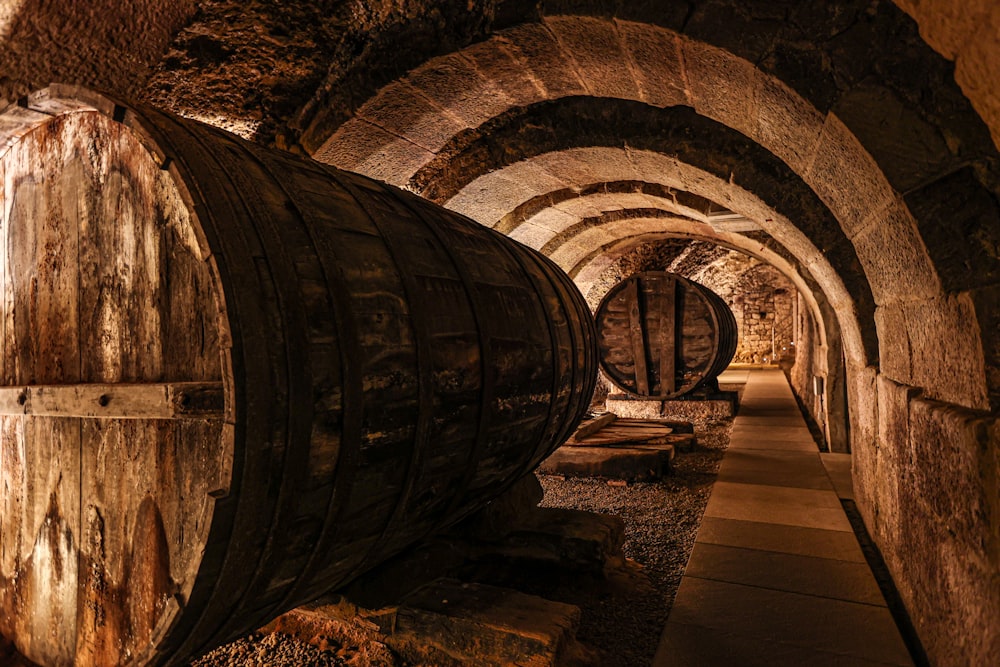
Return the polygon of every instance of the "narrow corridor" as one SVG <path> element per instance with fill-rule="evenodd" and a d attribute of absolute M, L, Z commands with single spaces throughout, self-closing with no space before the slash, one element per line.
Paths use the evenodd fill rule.
<path fill-rule="evenodd" d="M 911 659 L 839 501 L 851 497 L 849 455 L 821 454 L 811 437 L 783 373 L 777 370 L 737 371 L 733 380 L 746 383 L 728 451 L 724 458 L 689 561 L 654 660 L 654 666 L 783 666 L 912 665 Z"/>

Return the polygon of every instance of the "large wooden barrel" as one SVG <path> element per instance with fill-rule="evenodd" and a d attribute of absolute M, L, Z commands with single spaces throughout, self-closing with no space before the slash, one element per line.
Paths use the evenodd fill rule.
<path fill-rule="evenodd" d="M 738 332 L 734 316 L 723 300 L 711 290 L 675 274 L 661 271 L 651 271 L 636 274 L 614 286 L 602 300 L 596 313 L 600 367 L 614 385 L 630 395 L 646 398 L 672 398 L 691 392 L 717 376 L 732 360 L 738 341 Z"/>
<path fill-rule="evenodd" d="M 0 630 L 29 658 L 44 665 L 177 664 L 347 581 L 430 533 L 475 511 L 536 465 L 570 434 L 586 408 L 596 379 L 596 348 L 591 316 L 572 282 L 546 258 L 468 219 L 381 183 L 284 153 L 262 149 L 216 129 L 147 109 L 131 108 L 77 88 L 54 86 L 0 111 L 2 380 L 0 391 Z"/>

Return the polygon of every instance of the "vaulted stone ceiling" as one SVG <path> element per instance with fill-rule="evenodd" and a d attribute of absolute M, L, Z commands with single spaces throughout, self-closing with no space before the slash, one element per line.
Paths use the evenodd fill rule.
<path fill-rule="evenodd" d="M 92 85 L 219 125 L 259 142 L 295 151 L 397 184 L 544 251 L 588 291 L 620 257 L 647 243 L 707 242 L 746 253 L 776 267 L 804 296 L 822 335 L 821 360 L 808 373 L 831 373 L 845 359 L 847 406 L 859 508 L 882 549 L 932 658 L 941 664 L 990 664 L 1000 651 L 995 635 L 981 636 L 1000 614 L 1000 458 L 995 417 L 1000 407 L 1000 205 L 1000 89 L 995 84 L 1000 52 L 1000 5 L 990 0 L 842 0 L 547 1 L 341 0 L 307 3 L 223 0 L 141 1 L 128 13 L 109 0 L 94 0 L 83 13 L 73 2 L 18 0 L 0 11 L 0 95 L 13 99 L 54 79 Z"/>

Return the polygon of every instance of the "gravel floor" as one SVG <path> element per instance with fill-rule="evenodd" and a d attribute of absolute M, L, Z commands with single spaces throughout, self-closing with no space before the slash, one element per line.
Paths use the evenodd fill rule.
<path fill-rule="evenodd" d="M 563 507 L 613 514 L 623 518 L 626 528 L 625 555 L 640 565 L 652 585 L 595 598 L 586 591 L 578 590 L 576 600 L 566 599 L 582 608 L 582 620 L 578 638 L 586 644 L 603 652 L 601 667 L 636 667 L 650 663 L 690 554 L 703 513 L 724 452 L 728 446 L 731 421 L 697 424 L 696 433 L 699 442 L 692 453 L 677 453 L 673 475 L 660 482 L 615 486 L 596 479 L 562 479 L 552 476 L 538 475 L 546 492 L 541 506 Z"/>
<path fill-rule="evenodd" d="M 334 667 L 350 664 L 336 653 L 338 647 L 333 650 L 322 650 L 309 644 L 295 640 L 286 635 L 274 634 L 264 635 L 256 633 L 219 648 L 192 663 L 190 667 Z"/>
<path fill-rule="evenodd" d="M 542 574 L 533 579 L 527 577 L 521 590 L 580 606 L 582 615 L 578 639 L 596 654 L 595 664 L 601 667 L 639 667 L 650 664 L 692 547 L 722 457 L 728 445 L 732 421 L 696 424 L 697 445 L 691 453 L 677 453 L 673 474 L 660 482 L 617 486 L 598 479 L 564 479 L 555 476 L 538 475 L 546 494 L 541 506 L 571 508 L 617 515 L 626 523 L 625 556 L 639 565 L 623 569 L 613 582 L 591 577 L 554 577 Z M 296 641 L 288 636 L 255 634 L 222 647 L 192 663 L 190 667 L 288 667 L 315 666 L 388 667 L 403 665 L 381 646 L 343 647 L 334 643 L 322 649 Z"/>

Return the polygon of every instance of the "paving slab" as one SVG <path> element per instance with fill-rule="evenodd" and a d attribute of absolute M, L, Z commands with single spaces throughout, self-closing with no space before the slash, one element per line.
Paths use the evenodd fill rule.
<path fill-rule="evenodd" d="M 865 558 L 854 535 L 843 531 L 821 529 L 705 516 L 697 534 L 696 543 L 717 544 L 798 555 L 819 557 L 865 564 Z"/>
<path fill-rule="evenodd" d="M 797 424 L 801 424 L 802 418 L 796 405 L 795 409 L 787 407 L 768 407 L 764 408 L 751 405 L 747 407 L 741 406 L 739 414 L 737 416 L 738 423 L 753 424 L 755 421 L 776 419 L 781 420 L 790 420 Z"/>
<path fill-rule="evenodd" d="M 759 587 L 885 607 L 885 601 L 867 564 L 816 557 L 786 554 L 762 550 L 697 543 L 684 575 Z"/>
<path fill-rule="evenodd" d="M 805 438 L 811 440 L 811 434 L 800 417 L 797 425 L 786 425 L 748 424 L 743 423 L 737 420 L 734 424 L 732 433 L 736 435 L 763 438 L 770 440 L 789 440 Z"/>
<path fill-rule="evenodd" d="M 748 380 L 750 376 L 750 369 L 728 369 L 719 374 L 718 379 L 719 384 L 745 384 Z"/>
<path fill-rule="evenodd" d="M 792 392 L 781 391 L 781 392 L 776 391 L 762 392 L 754 390 L 751 385 L 746 385 L 743 395 L 744 400 L 741 402 L 741 406 L 746 405 L 753 406 L 759 409 L 766 406 L 776 409 L 783 408 L 798 407 Z"/>
<path fill-rule="evenodd" d="M 812 438 L 803 436 L 792 438 L 773 438 L 750 435 L 744 432 L 736 432 L 734 428 L 731 437 L 729 450 L 779 450 L 818 453 L 816 445 Z"/>
<path fill-rule="evenodd" d="M 783 411 L 770 411 L 775 414 L 762 416 L 739 416 L 734 423 L 734 427 L 750 427 L 759 426 L 771 428 L 779 427 L 780 428 L 792 427 L 799 428 L 803 424 L 801 415 L 782 410 Z"/>
<path fill-rule="evenodd" d="M 773 641 L 768 641 L 738 633 L 679 623 L 668 622 L 652 667 L 849 667 L 885 667 L 894 663 L 870 661 L 854 656 L 815 650 Z"/>
<path fill-rule="evenodd" d="M 737 483 L 717 481 L 714 485 L 704 516 L 792 525 L 833 530 L 852 531 L 851 527 L 836 495 L 832 490 L 801 489 L 766 485 Z"/>
<path fill-rule="evenodd" d="M 670 614 L 669 622 L 698 626 L 726 633 L 734 631 L 764 641 L 791 645 L 816 651 L 835 653 L 860 659 L 897 665 L 912 665 L 911 659 L 889 612 L 885 607 L 686 576 L 682 580 Z"/>
<path fill-rule="evenodd" d="M 732 450 L 727 453 L 720 467 L 717 481 L 827 490 L 834 489 L 826 470 L 817 452 L 746 448 Z"/>

